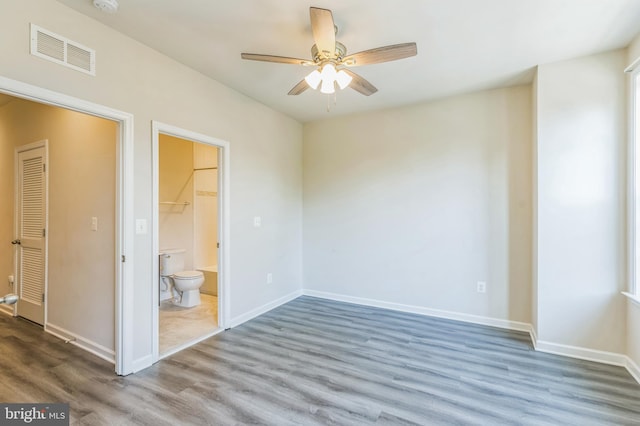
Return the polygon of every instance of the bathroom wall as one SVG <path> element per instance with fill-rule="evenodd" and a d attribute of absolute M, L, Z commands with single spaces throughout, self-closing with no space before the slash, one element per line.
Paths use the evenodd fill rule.
<path fill-rule="evenodd" d="M 195 170 L 193 175 L 194 187 L 194 265 L 195 269 L 217 266 L 218 262 L 218 251 L 217 247 L 218 233 L 218 148 L 209 145 L 198 143 L 193 143 L 193 161 Z M 205 281 L 201 288 L 201 292 L 212 295 L 217 295 L 217 272 L 205 272 Z"/>
<path fill-rule="evenodd" d="M 193 142 L 166 135 L 161 134 L 159 140 L 159 246 L 160 250 L 168 248 L 182 248 L 186 249 L 185 258 L 185 270 L 190 270 L 194 268 L 193 253 L 193 237 L 194 233 L 193 224 L 194 210 L 193 170 L 194 166 L 193 159 Z M 178 203 L 177 205 L 164 203 Z M 185 201 L 189 205 L 184 205 Z"/>
<path fill-rule="evenodd" d="M 0 269 L 2 275 L 13 271 L 12 261 L 8 266 L 7 259 L 13 259 L 13 247 L 7 243 L 13 238 L 13 159 L 15 147 L 46 139 L 49 143 L 48 175 L 49 179 L 48 266 L 48 326 L 55 327 L 58 332 L 68 332 L 101 346 L 108 352 L 114 350 L 114 300 L 115 278 L 114 272 L 115 232 L 115 174 L 117 126 L 114 122 L 76 112 L 19 99 L 15 99 L 0 108 L 0 207 L 0 239 Z M 91 231 L 91 217 L 98 217 L 98 231 Z M 4 279 L 0 291 L 7 289 Z"/>
<path fill-rule="evenodd" d="M 159 248 L 185 248 L 185 270 L 217 265 L 217 243 L 218 239 L 217 220 L 217 169 L 209 170 L 193 170 L 197 169 L 217 167 L 217 148 L 211 146 L 161 134 L 159 140 Z M 208 274 L 210 278 L 202 287 L 201 291 L 210 294 L 217 294 L 217 282 L 211 279 L 212 275 Z M 177 205 L 166 203 L 178 203 Z"/>
<path fill-rule="evenodd" d="M 195 193 L 194 200 L 194 265 L 196 269 L 201 267 L 217 265 L 218 219 L 218 200 L 217 195 L 218 189 L 217 148 L 212 146 L 199 143 L 193 143 L 193 159 L 194 169 L 207 169 L 194 171 L 194 189 Z"/>

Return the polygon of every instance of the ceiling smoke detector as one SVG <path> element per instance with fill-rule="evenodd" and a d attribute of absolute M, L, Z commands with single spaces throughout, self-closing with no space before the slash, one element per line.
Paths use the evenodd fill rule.
<path fill-rule="evenodd" d="M 97 8 L 103 12 L 112 14 L 116 12 L 117 12 L 118 8 L 119 5 L 117 0 L 93 0 L 93 5 Z"/>

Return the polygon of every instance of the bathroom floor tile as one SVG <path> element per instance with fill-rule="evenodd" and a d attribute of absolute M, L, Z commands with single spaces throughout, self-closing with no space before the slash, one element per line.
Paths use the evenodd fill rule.
<path fill-rule="evenodd" d="M 218 311 L 218 297 L 201 294 L 201 304 L 192 308 L 186 308 L 175 305 L 169 301 L 162 302 L 159 311 L 159 351 L 160 355 L 176 347 L 184 344 L 196 339 L 217 329 L 218 325 L 217 321 Z"/>

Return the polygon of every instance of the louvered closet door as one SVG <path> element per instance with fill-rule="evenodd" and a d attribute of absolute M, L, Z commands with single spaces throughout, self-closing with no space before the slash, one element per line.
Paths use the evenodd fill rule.
<path fill-rule="evenodd" d="M 44 324 L 45 242 L 46 189 L 45 156 L 45 147 L 40 147 L 18 153 L 18 192 L 17 196 L 18 238 L 20 242 L 18 246 L 18 291 L 20 298 L 18 304 L 18 315 L 19 315 L 39 324 Z"/>

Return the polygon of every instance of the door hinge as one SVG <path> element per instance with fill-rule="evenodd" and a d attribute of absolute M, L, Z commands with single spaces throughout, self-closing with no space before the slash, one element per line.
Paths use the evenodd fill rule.
<path fill-rule="evenodd" d="M 43 292 L 42 297 L 42 301 L 44 304 L 45 300 L 45 295 Z"/>
<path fill-rule="evenodd" d="M 126 258 L 125 255 L 122 255 L 121 258 L 122 263 L 126 262 Z"/>
<path fill-rule="evenodd" d="M 46 172 L 46 163 L 43 163 L 43 172 Z"/>
<path fill-rule="evenodd" d="M 46 229 L 43 229 L 42 232 L 42 237 L 46 237 Z"/>
<path fill-rule="evenodd" d="M 220 244 L 218 241 L 217 243 L 217 247 L 219 250 L 220 246 Z"/>

